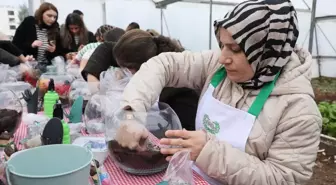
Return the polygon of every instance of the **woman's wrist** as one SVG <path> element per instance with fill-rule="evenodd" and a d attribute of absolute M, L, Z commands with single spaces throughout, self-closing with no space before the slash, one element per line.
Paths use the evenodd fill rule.
<path fill-rule="evenodd" d="M 204 129 L 201 130 L 206 134 L 206 142 L 207 142 L 214 139 L 215 137 L 216 136 L 208 132 Z"/>

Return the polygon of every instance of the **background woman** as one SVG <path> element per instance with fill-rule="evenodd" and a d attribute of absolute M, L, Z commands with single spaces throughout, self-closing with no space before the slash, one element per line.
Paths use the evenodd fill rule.
<path fill-rule="evenodd" d="M 99 82 L 100 73 L 107 70 L 111 66 L 115 67 L 119 67 L 118 66 L 113 55 L 113 49 L 116 43 L 119 39 L 125 32 L 123 29 L 116 27 L 115 28 L 104 34 L 104 42 L 97 47 L 93 52 L 87 62 L 82 62 L 81 64 L 81 68 L 83 68 L 82 72 L 81 73 L 84 79 L 88 81 L 89 82 Z"/>
<path fill-rule="evenodd" d="M 43 3 L 35 13 L 34 17 L 32 16 L 26 17 L 17 29 L 12 42 L 23 52 L 23 55 L 32 55 L 37 61 L 49 63 L 51 59 L 57 56 L 62 54 L 62 50 L 60 38 L 59 33 L 59 26 L 57 22 L 58 15 L 58 11 L 54 5 L 50 3 Z"/>
<path fill-rule="evenodd" d="M 67 16 L 65 23 L 64 29 L 62 32 L 61 38 L 62 40 L 62 44 L 66 58 L 71 60 L 75 55 L 74 53 L 78 52 L 78 50 L 82 48 L 85 44 L 96 42 L 96 38 L 94 36 L 92 32 L 88 31 L 83 21 L 79 15 L 75 13 L 72 13 Z"/>
<path fill-rule="evenodd" d="M 90 43 L 86 45 L 81 49 L 78 52 L 76 56 L 73 60 L 72 63 L 74 63 L 79 64 L 81 61 L 84 55 L 86 56 L 85 58 L 86 62 L 93 52 L 103 41 L 104 43 L 104 34 L 115 28 L 115 27 L 108 25 L 103 25 L 99 27 L 96 32 L 95 35 L 97 42 Z M 90 53 L 92 53 L 91 54 L 87 54 Z"/>
<path fill-rule="evenodd" d="M 183 50 L 180 46 L 176 45 L 170 38 L 162 36 L 154 37 L 149 33 L 145 31 L 139 29 L 135 29 L 127 32 L 120 39 L 115 46 L 113 52 L 114 56 L 120 67 L 126 68 L 134 74 L 139 70 L 141 65 L 153 57 L 166 52 L 182 52 Z M 188 130 L 195 130 L 194 123 L 197 107 L 197 103 L 200 95 L 193 90 L 188 88 L 170 88 L 168 87 L 163 89 L 161 93 L 157 96 L 161 102 L 167 103 L 177 114 L 184 128 Z M 151 73 L 156 73 L 152 71 Z"/>
<path fill-rule="evenodd" d="M 122 107 L 131 111 L 140 112 L 147 111 L 156 101 L 157 97 L 165 86 L 176 87 L 187 87 L 202 91 L 202 96 L 199 102 L 195 124 L 197 131 L 166 131 L 166 139 L 161 139 L 161 144 L 173 146 L 169 148 L 161 148 L 161 154 L 172 155 L 181 150 L 191 150 L 191 160 L 195 161 L 194 169 L 212 185 L 226 184 L 235 185 L 283 185 L 306 184 L 311 177 L 319 144 L 322 121 L 320 113 L 314 100 L 314 95 L 310 80 L 311 76 L 312 58 L 308 52 L 295 48 L 299 32 L 296 11 L 289 0 L 249 0 L 239 4 L 221 20 L 215 21 L 215 32 L 221 51 L 211 51 L 199 53 L 186 52 L 180 53 L 165 53 L 151 59 L 142 65 L 140 69 L 133 77 L 124 91 Z M 131 148 L 139 148 L 139 140 L 148 136 L 148 131 L 141 125 L 134 120 L 125 120 L 121 125 L 116 138 L 121 145 Z M 130 135 L 125 141 L 121 136 Z"/>

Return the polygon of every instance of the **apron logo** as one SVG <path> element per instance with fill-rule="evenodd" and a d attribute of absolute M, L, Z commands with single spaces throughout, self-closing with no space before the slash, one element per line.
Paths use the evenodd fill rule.
<path fill-rule="evenodd" d="M 219 123 L 216 121 L 211 121 L 209 115 L 205 114 L 203 118 L 203 124 L 206 130 L 211 133 L 214 134 L 215 134 L 219 133 L 220 127 Z"/>

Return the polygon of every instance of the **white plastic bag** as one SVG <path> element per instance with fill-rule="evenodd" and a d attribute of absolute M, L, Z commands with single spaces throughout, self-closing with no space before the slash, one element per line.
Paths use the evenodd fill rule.
<path fill-rule="evenodd" d="M 43 131 L 45 126 L 49 120 L 49 118 L 44 115 L 38 114 L 34 114 L 30 113 L 28 114 L 23 114 L 22 118 L 22 122 L 27 126 L 27 134 L 26 139 L 31 139 L 36 136 L 42 134 Z"/>
<path fill-rule="evenodd" d="M 105 129 L 103 121 L 103 106 L 101 102 L 101 98 L 99 94 L 96 94 L 92 96 L 92 97 L 88 102 L 85 109 L 84 117 L 84 121 L 86 129 L 89 134 L 100 134 L 104 133 Z"/>
<path fill-rule="evenodd" d="M 169 165 L 163 178 L 163 181 L 168 182 L 168 185 L 194 185 L 193 174 L 193 172 L 192 167 L 193 163 L 190 159 L 190 151 L 188 150 L 185 150 L 175 153 L 170 161 Z"/>
<path fill-rule="evenodd" d="M 11 70 L 9 65 L 5 64 L 0 64 L 0 83 L 9 82 L 13 82 L 17 81 L 17 73 L 15 71 Z"/>
<path fill-rule="evenodd" d="M 66 73 L 73 76 L 77 79 L 82 79 L 82 77 L 79 66 L 75 64 L 71 64 L 71 63 L 67 65 L 66 68 Z"/>
<path fill-rule="evenodd" d="M 63 57 L 59 56 L 56 57 L 51 60 L 52 64 L 56 67 L 56 73 L 59 74 L 65 74 L 66 70 L 65 72 L 65 61 Z"/>
<path fill-rule="evenodd" d="M 132 75 L 122 68 L 112 67 L 106 71 L 102 72 L 100 75 L 100 84 L 99 86 L 101 95 L 102 94 L 106 94 L 106 92 L 113 92 L 114 95 L 119 94 L 121 95 L 122 94 L 124 89 L 130 80 L 132 76 Z"/>

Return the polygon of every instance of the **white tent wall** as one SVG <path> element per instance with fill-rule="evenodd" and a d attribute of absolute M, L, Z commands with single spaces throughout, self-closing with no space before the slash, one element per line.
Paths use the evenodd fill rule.
<path fill-rule="evenodd" d="M 166 20 L 163 27 L 163 31 L 164 35 L 168 35 L 168 31 L 165 24 L 166 22 L 171 37 L 179 39 L 186 48 L 193 51 L 199 51 L 209 49 L 209 18 L 210 6 L 205 4 L 178 2 L 167 6 L 167 8 L 163 10 Z M 150 0 L 106 0 L 106 19 L 108 24 L 114 25 L 125 29 L 129 23 L 134 21 L 139 23 L 142 29 L 154 29 L 160 32 L 161 26 L 160 9 L 155 8 L 154 3 Z M 85 14 L 84 18 L 87 26 L 93 32 L 103 23 L 101 1 L 97 0 L 47 0 L 56 5 L 59 10 L 59 24 L 64 23 L 65 17 L 75 9 L 81 9 Z M 300 34 L 298 42 L 298 45 L 308 49 L 309 34 L 311 18 L 311 14 L 306 12 L 298 12 Z M 324 37 L 323 33 L 317 27 L 317 36 L 319 51 L 319 55 L 336 56 L 336 52 L 332 48 L 329 43 Z M 329 76 L 336 77 L 336 59 L 320 59 L 320 68 L 322 76 Z M 319 27 L 321 28 L 332 44 L 336 47 L 336 38 L 333 33 L 336 33 L 336 20 L 334 21 L 326 21 L 318 23 Z M 316 16 L 322 16 L 335 14 L 334 6 L 330 6 L 334 0 L 317 0 L 317 5 Z M 233 8 L 233 6 L 213 5 L 212 16 L 214 20 L 223 17 L 225 13 Z M 294 6 L 298 9 L 308 9 L 303 0 L 293 0 Z M 319 75 L 318 65 L 314 59 L 313 76 L 315 77 Z M 212 33 L 212 49 L 218 48 L 217 41 Z M 316 55 L 316 40 L 314 37 L 313 55 Z M 35 9 L 38 7 L 40 0 L 33 0 Z M 312 0 L 305 0 L 311 9 Z M 242 0 L 225 0 L 225 2 L 238 2 Z"/>

